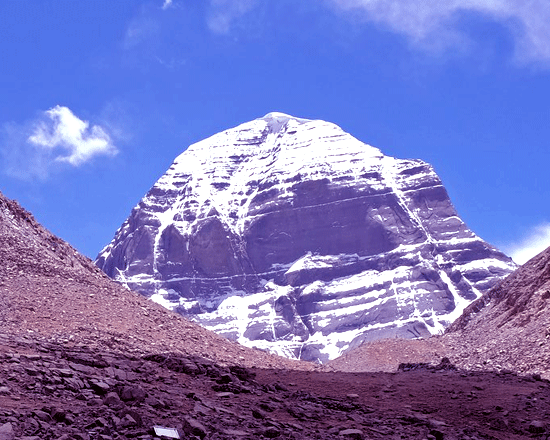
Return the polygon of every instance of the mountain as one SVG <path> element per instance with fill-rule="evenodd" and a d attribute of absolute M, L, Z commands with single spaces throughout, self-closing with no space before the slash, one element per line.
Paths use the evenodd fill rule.
<path fill-rule="evenodd" d="M 277 366 L 289 368 L 309 368 L 308 364 L 280 358 L 240 346 L 203 328 L 112 281 L 95 266 L 91 260 L 81 255 L 71 246 L 42 227 L 33 216 L 16 202 L 5 197 L 0 192 L 0 341 L 24 341 L 43 344 L 59 344 L 63 350 L 89 348 L 109 350 L 132 355 L 166 353 L 183 356 L 199 356 L 224 364 Z"/>
<path fill-rule="evenodd" d="M 517 267 L 510 259 L 475 235 L 458 216 L 439 177 L 430 165 L 420 160 L 402 160 L 386 156 L 378 149 L 363 143 L 329 122 L 301 119 L 279 113 L 272 113 L 189 146 L 147 193 L 96 259 L 96 264 L 111 278 L 220 334 L 241 343 L 293 358 L 325 362 L 368 341 L 391 337 L 418 338 L 440 333 L 474 300 Z"/>

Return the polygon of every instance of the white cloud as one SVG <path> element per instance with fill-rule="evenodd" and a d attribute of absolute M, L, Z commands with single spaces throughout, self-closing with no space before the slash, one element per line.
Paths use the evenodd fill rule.
<path fill-rule="evenodd" d="M 88 121 L 84 121 L 75 116 L 69 108 L 58 105 L 44 113 L 49 120 L 44 120 L 37 123 L 33 133 L 28 137 L 28 141 L 35 146 L 50 150 L 60 149 L 65 150 L 68 154 L 56 156 L 55 161 L 67 162 L 74 166 L 78 166 L 88 161 L 96 155 L 113 155 L 118 152 L 110 137 L 102 127 L 95 125 L 91 127 Z"/>
<path fill-rule="evenodd" d="M 207 20 L 208 27 L 212 32 L 220 34 L 228 34 L 230 31 L 234 21 L 240 18 L 250 11 L 254 9 L 258 3 L 258 0 L 210 0 L 211 10 Z"/>
<path fill-rule="evenodd" d="M 387 26 L 395 32 L 406 35 L 414 44 L 431 47 L 444 48 L 462 43 L 468 38 L 460 31 L 458 19 L 461 13 L 467 12 L 480 14 L 508 28 L 514 37 L 516 59 L 522 62 L 537 61 L 550 62 L 550 2 L 543 0 L 520 1 L 516 0 L 441 0 L 437 1 L 423 0 L 326 0 L 335 7 L 356 14 L 369 21 L 380 23 Z"/>
<path fill-rule="evenodd" d="M 546 222 L 533 227 L 520 241 L 502 246 L 503 251 L 511 256 L 514 261 L 519 264 L 523 264 L 550 246 L 550 223 Z"/>
<path fill-rule="evenodd" d="M 77 167 L 100 155 L 109 156 L 115 155 L 118 151 L 106 130 L 100 126 L 94 125 L 75 116 L 69 108 L 59 105 L 42 113 L 39 118 L 22 124 L 10 123 L 3 124 L 0 128 L 0 155 L 3 160 L 2 167 L 5 174 L 23 179 L 46 179 L 51 172 L 63 163 Z"/>
<path fill-rule="evenodd" d="M 467 31 L 468 20 L 464 20 L 467 14 L 474 14 L 483 20 L 498 24 L 508 31 L 513 39 L 515 60 L 522 64 L 535 62 L 545 66 L 550 64 L 550 2 L 546 0 L 320 0 L 312 0 L 345 14 L 358 22 L 367 22 L 376 23 L 406 37 L 416 47 L 439 53 L 445 50 L 465 51 L 473 44 L 483 43 Z M 207 0 L 207 25 L 214 34 L 228 35 L 253 10 L 270 3 L 266 0 Z M 147 16 L 149 9 L 144 8 L 140 17 L 131 22 L 125 35 L 124 48 L 129 49 L 151 39 L 160 32 L 158 23 Z M 177 6 L 174 0 L 162 0 L 162 10 L 173 9 Z M 270 0 L 275 4 L 278 0 Z"/>

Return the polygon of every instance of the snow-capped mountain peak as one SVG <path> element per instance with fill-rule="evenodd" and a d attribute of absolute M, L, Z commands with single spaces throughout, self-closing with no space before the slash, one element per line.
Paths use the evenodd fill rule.
<path fill-rule="evenodd" d="M 191 145 L 172 165 L 135 208 L 96 262 L 110 276 L 172 309 L 193 317 L 203 325 L 241 343 L 288 356 L 326 361 L 367 340 L 391 336 L 418 337 L 441 332 L 472 301 L 515 267 L 511 260 L 486 243 L 469 230 L 456 213 L 441 182 L 430 165 L 419 160 L 401 160 L 383 155 L 380 150 L 361 142 L 334 124 L 274 112 Z"/>

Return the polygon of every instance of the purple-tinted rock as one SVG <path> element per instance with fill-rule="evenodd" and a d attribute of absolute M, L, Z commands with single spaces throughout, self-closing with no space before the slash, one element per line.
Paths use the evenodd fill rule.
<path fill-rule="evenodd" d="M 420 337 L 440 333 L 475 299 L 516 267 L 510 259 L 471 232 L 457 214 L 440 179 L 429 164 L 419 160 L 401 160 L 385 156 L 379 150 L 361 142 L 330 123 L 306 120 L 275 113 L 223 132 L 187 148 L 140 202 L 95 261 L 108 275 L 160 303 L 246 345 L 301 359 L 327 361 L 369 340 L 390 337 Z"/>

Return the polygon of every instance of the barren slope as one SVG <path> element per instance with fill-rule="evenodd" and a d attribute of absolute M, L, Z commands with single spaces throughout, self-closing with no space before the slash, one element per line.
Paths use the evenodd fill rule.
<path fill-rule="evenodd" d="M 480 367 L 495 369 L 509 369 L 513 371 L 550 374 L 550 255 L 550 247 L 532 259 L 467 308 L 464 313 L 448 330 L 445 336 L 446 344 L 452 347 L 456 359 L 463 359 L 460 363 L 465 366 Z"/>
<path fill-rule="evenodd" d="M 88 259 L 79 254 L 70 246 L 40 226 L 31 214 L 0 193 L 0 334 L 28 336 L 37 339 L 61 342 L 69 346 L 78 346 L 83 344 L 129 352 L 169 352 L 199 355 L 222 363 L 305 368 L 311 368 L 311 364 L 294 362 L 242 347 L 198 326 L 110 280 Z"/>

